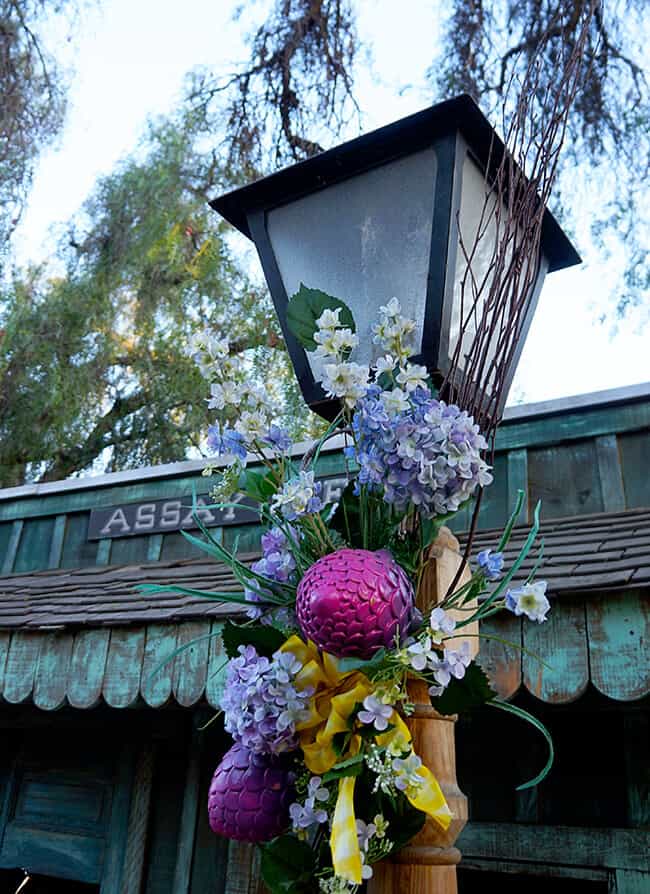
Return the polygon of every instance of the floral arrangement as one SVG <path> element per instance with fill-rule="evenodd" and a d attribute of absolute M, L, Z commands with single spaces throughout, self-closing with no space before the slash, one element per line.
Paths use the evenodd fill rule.
<path fill-rule="evenodd" d="M 452 818 L 437 780 L 414 751 L 406 719 L 412 711 L 409 680 L 425 681 L 433 707 L 443 716 L 488 703 L 533 722 L 551 742 L 543 726 L 521 709 L 498 700 L 474 655 L 470 634 L 476 622 L 504 609 L 542 623 L 549 609 L 544 583 L 531 575 L 517 588 L 511 584 L 537 536 L 539 506 L 527 541 L 510 568 L 505 568 L 503 552 L 521 507 L 522 495 L 497 545 L 477 555 L 476 565 L 431 610 L 420 612 L 418 598 L 440 527 L 493 479 L 485 455 L 488 445 L 470 415 L 438 397 L 425 368 L 409 362 L 414 321 L 404 318 L 396 297 L 383 306 L 372 334 L 377 356 L 371 367 L 352 360 L 358 341 L 351 312 L 340 300 L 303 286 L 289 303 L 288 324 L 312 356 L 312 366 L 327 395 L 340 400 L 340 411 L 320 440 L 295 464 L 289 433 L 277 424 L 265 393 L 245 383 L 245 361 L 230 353 L 228 342 L 205 334 L 196 338 L 192 351 L 210 386 L 210 404 L 223 419 L 208 432 L 212 451 L 232 458 L 215 487 L 214 498 L 220 508 L 254 501 L 264 526 L 261 558 L 249 566 L 216 540 L 195 515 L 205 540 L 184 532 L 188 539 L 232 568 L 242 592 L 184 591 L 246 606 L 248 622 L 226 624 L 222 636 L 229 659 L 222 705 L 225 728 L 235 742 L 216 769 L 209 794 L 209 822 L 216 834 L 261 844 L 263 879 L 272 892 L 349 892 L 373 875 L 372 865 L 407 844 L 429 817 L 444 831 Z M 323 443 L 335 434 L 343 434 L 349 482 L 335 505 L 326 505 L 316 468 Z M 537 784 L 550 769 L 550 759 L 539 775 L 524 786 Z M 246 466 L 252 456 L 263 471 Z"/>

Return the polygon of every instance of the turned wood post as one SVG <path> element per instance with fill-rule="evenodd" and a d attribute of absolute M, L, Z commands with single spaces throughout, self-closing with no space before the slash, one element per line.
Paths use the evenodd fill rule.
<path fill-rule="evenodd" d="M 416 706 L 414 713 L 406 720 L 413 739 L 414 749 L 424 763 L 436 776 L 454 817 L 448 830 L 444 832 L 428 817 L 422 830 L 410 844 L 388 860 L 381 861 L 373 866 L 374 874 L 368 885 L 368 894 L 457 894 L 456 866 L 462 854 L 454 845 L 467 820 L 467 800 L 457 785 L 455 758 L 455 716 L 442 717 L 431 706 L 427 685 L 421 681 L 414 680 L 409 683 L 410 698 Z M 431 548 L 430 559 L 418 595 L 417 604 L 420 611 L 427 612 L 443 598 L 458 569 L 461 560 L 458 541 L 447 528 L 442 528 L 437 539 Z M 477 634 L 478 624 L 463 627 L 463 634 Z M 475 636 L 469 639 L 474 656 L 478 650 L 478 640 Z M 445 641 L 447 646 L 456 647 L 465 637 L 461 636 L 457 639 Z M 458 585 L 469 579 L 469 570 L 465 568 Z"/>

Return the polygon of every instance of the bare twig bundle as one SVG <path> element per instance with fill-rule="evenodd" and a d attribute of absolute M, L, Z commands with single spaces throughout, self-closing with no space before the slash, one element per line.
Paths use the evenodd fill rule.
<path fill-rule="evenodd" d="M 557 172 L 559 154 L 565 139 L 570 111 L 589 60 L 585 53 L 590 24 L 602 0 L 593 0 L 585 5 L 561 4 L 555 20 L 551 23 L 521 81 L 511 77 L 503 110 L 504 152 L 493 148 L 486 175 L 486 196 L 474 233 L 463 232 L 459 213 L 459 249 L 465 268 L 459 283 L 458 337 L 450 368 L 442 389 L 473 416 L 489 438 L 498 425 L 520 342 L 525 333 L 532 290 L 537 278 L 543 219 Z M 560 28 L 569 28 L 574 37 L 564 57 L 559 53 L 554 78 L 542 77 L 543 43 Z M 573 17 L 580 16 L 578 30 Z"/>

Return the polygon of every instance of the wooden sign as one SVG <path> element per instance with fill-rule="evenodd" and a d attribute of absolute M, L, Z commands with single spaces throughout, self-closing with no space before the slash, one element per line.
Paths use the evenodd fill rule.
<path fill-rule="evenodd" d="M 185 497 L 129 503 L 91 510 L 87 540 L 109 539 L 169 532 L 198 527 L 194 515 L 191 494 Z M 196 497 L 196 514 L 207 528 L 256 523 L 259 519 L 256 503 L 240 494 L 235 494 L 230 502 L 242 505 L 216 509 L 208 493 Z M 336 502 L 347 482 L 344 476 L 323 479 L 323 500 L 327 503 Z"/>

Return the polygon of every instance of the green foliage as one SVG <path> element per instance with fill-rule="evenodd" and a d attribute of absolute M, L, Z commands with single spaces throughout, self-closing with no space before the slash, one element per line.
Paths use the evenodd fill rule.
<path fill-rule="evenodd" d="M 291 331 L 305 348 L 310 351 L 316 350 L 317 344 L 314 340 L 314 335 L 318 329 L 317 322 L 325 309 L 333 310 L 340 309 L 339 319 L 342 325 L 356 332 L 354 319 L 351 311 L 344 302 L 317 289 L 306 287 L 302 282 L 299 289 L 290 299 L 287 308 L 287 322 Z"/>
<path fill-rule="evenodd" d="M 227 620 L 223 628 L 222 637 L 225 652 L 228 658 L 234 658 L 238 656 L 238 649 L 240 645 L 250 645 L 254 646 L 258 654 L 270 657 L 285 643 L 286 637 L 282 632 L 271 626 L 243 626 Z"/>
<path fill-rule="evenodd" d="M 152 125 L 136 157 L 128 158 L 112 174 L 101 179 L 80 214 L 70 223 L 67 240 L 59 249 L 65 272 L 53 278 L 46 270 L 32 269 L 5 286 L 0 296 L 0 486 L 58 479 L 89 470 L 108 471 L 181 460 L 202 444 L 216 412 L 207 408 L 208 387 L 187 350 L 191 335 L 205 327 L 229 339 L 235 352 L 245 352 L 247 373 L 254 383 L 267 383 L 291 432 L 298 438 L 311 433 L 312 421 L 297 409 L 303 405 L 268 297 L 250 282 L 233 259 L 224 239 L 225 226 L 207 204 L 207 196 L 228 181 L 228 173 L 215 164 L 212 154 L 197 151 L 196 123 L 187 115 Z"/>
<path fill-rule="evenodd" d="M 239 486 L 242 492 L 247 496 L 261 504 L 266 502 L 277 492 L 277 484 L 271 471 L 262 472 L 258 472 L 251 469 L 247 469 L 242 472 L 239 481 Z"/>
<path fill-rule="evenodd" d="M 441 696 L 432 698 L 433 707 L 442 715 L 449 715 L 458 713 L 478 707 L 495 699 L 496 695 L 485 672 L 473 661 L 466 670 L 464 677 L 460 680 L 453 677 Z"/>
<path fill-rule="evenodd" d="M 270 842 L 260 846 L 261 854 L 261 874 L 265 884 L 273 894 L 304 894 L 311 890 L 312 876 L 315 869 L 315 862 L 314 853 L 308 843 L 289 835 L 285 835 L 274 839 Z"/>

